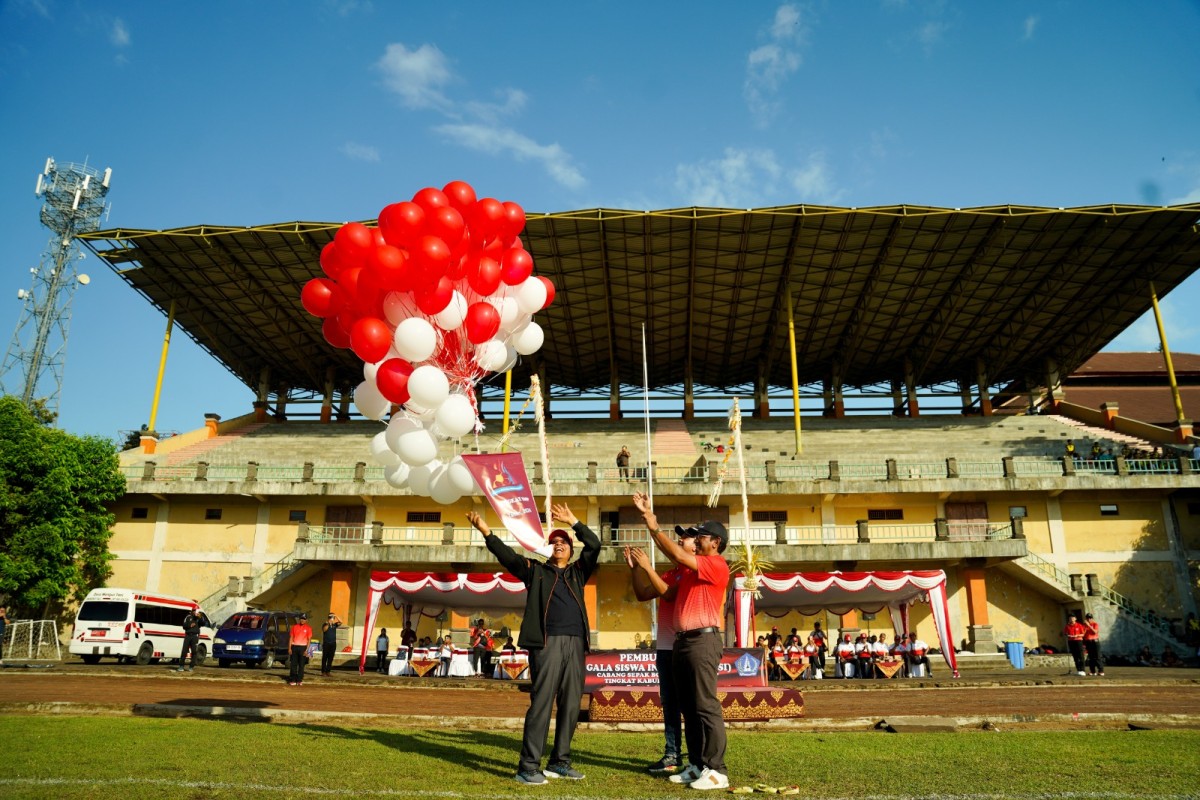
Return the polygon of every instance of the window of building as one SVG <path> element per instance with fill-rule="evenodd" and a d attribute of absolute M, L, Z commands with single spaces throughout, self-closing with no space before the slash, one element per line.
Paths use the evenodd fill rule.
<path fill-rule="evenodd" d="M 903 509 L 868 509 L 867 516 L 868 520 L 885 521 L 890 521 L 903 520 Z"/>
<path fill-rule="evenodd" d="M 408 511 L 406 519 L 408 523 L 441 523 L 441 512 L 430 512 Z"/>
<path fill-rule="evenodd" d="M 148 507 L 133 507 L 131 513 L 131 519 L 148 519 Z"/>
<path fill-rule="evenodd" d="M 222 517 L 222 508 L 207 508 L 205 511 L 205 520 L 220 520 Z"/>
<path fill-rule="evenodd" d="M 1009 506 L 1009 518 L 1023 518 L 1027 517 L 1027 506 Z"/>
<path fill-rule="evenodd" d="M 1100 504 L 1100 515 L 1105 516 L 1115 516 L 1119 515 L 1119 508 L 1117 504 Z"/>
<path fill-rule="evenodd" d="M 297 522 L 306 521 L 306 510 L 301 509 L 297 510 L 289 510 L 289 517 L 288 515 L 289 522 Z"/>
<path fill-rule="evenodd" d="M 751 510 L 751 522 L 787 522 L 787 511 L 783 510 L 763 510 L 761 511 Z"/>

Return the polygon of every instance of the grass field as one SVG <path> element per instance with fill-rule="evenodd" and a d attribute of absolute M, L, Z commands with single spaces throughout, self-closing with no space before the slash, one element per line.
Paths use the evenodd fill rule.
<path fill-rule="evenodd" d="M 190 719 L 0 716 L 3 767 L 0 772 L 0 798 L 213 798 L 325 796 L 500 799 L 541 795 L 563 798 L 646 798 L 702 794 L 646 775 L 643 767 L 661 754 L 659 735 L 578 732 L 573 763 L 587 778 L 528 788 L 512 781 L 520 741 L 519 732 L 448 729 L 417 730 L 255 723 Z M 1200 731 L 977 732 L 950 734 L 729 732 L 728 762 L 733 784 L 800 785 L 805 798 L 939 798 L 963 800 L 1002 798 L 1200 798 Z"/>

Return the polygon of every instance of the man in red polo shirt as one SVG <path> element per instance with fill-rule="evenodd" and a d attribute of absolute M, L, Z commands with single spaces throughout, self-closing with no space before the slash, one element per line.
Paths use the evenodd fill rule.
<path fill-rule="evenodd" d="M 1067 637 L 1068 648 L 1073 659 L 1077 676 L 1085 676 L 1084 667 L 1084 646 L 1083 641 L 1088 628 L 1080 623 L 1074 614 L 1070 614 L 1063 634 Z"/>
<path fill-rule="evenodd" d="M 726 789 L 729 785 L 724 759 L 726 738 L 721 705 L 717 697 L 717 673 L 723 650 L 723 642 L 720 627 L 729 580 L 729 566 L 721 556 L 728 543 L 728 532 L 723 524 L 712 519 L 689 528 L 676 526 L 676 534 L 695 536 L 695 553 L 690 553 L 660 529 L 648 495 L 638 492 L 633 495 L 633 503 L 642 513 L 644 522 L 660 551 L 683 570 L 675 591 L 675 620 L 676 635 L 672 655 L 672 666 L 682 715 L 690 765 L 668 779 L 674 783 L 685 783 L 695 789 Z"/>

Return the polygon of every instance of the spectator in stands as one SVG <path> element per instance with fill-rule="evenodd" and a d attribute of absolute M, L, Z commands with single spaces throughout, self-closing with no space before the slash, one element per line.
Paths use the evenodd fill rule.
<path fill-rule="evenodd" d="M 1075 444 L 1074 444 L 1073 440 L 1067 440 L 1065 447 L 1065 455 L 1073 459 L 1077 456 Z"/>
<path fill-rule="evenodd" d="M 1091 459 L 1098 459 L 1102 456 L 1103 449 L 1098 441 L 1092 444 L 1091 453 Z"/>
<path fill-rule="evenodd" d="M 1154 657 L 1148 644 L 1139 651 L 1136 661 L 1138 666 L 1159 666 L 1160 662 Z"/>
<path fill-rule="evenodd" d="M 1181 665 L 1181 661 L 1173 649 L 1168 645 L 1164 645 L 1162 653 L 1160 657 L 1160 665 L 1164 667 L 1177 667 Z"/>
<path fill-rule="evenodd" d="M 1190 453 L 1191 459 L 1196 460 L 1200 460 L 1200 441 L 1197 441 L 1192 447 Z"/>
<path fill-rule="evenodd" d="M 629 467 L 631 454 L 627 446 L 622 446 L 616 457 L 616 464 L 618 469 L 619 479 L 623 481 L 628 481 L 630 477 Z"/>

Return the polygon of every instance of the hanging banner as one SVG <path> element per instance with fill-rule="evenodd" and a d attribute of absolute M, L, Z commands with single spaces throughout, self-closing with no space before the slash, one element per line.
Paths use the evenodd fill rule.
<path fill-rule="evenodd" d="M 585 665 L 584 692 L 592 694 L 604 687 L 631 686 L 658 686 L 658 675 L 656 663 L 657 655 L 654 650 L 591 650 L 586 654 Z M 762 648 L 724 648 L 721 660 L 718 666 L 718 687 L 725 690 L 741 687 L 767 686 L 767 678 Z"/>
<path fill-rule="evenodd" d="M 523 548 L 531 552 L 547 556 L 548 550 L 536 502 L 519 452 L 495 454 L 473 454 L 461 456 L 476 484 L 487 498 L 493 509 L 506 528 Z"/>

